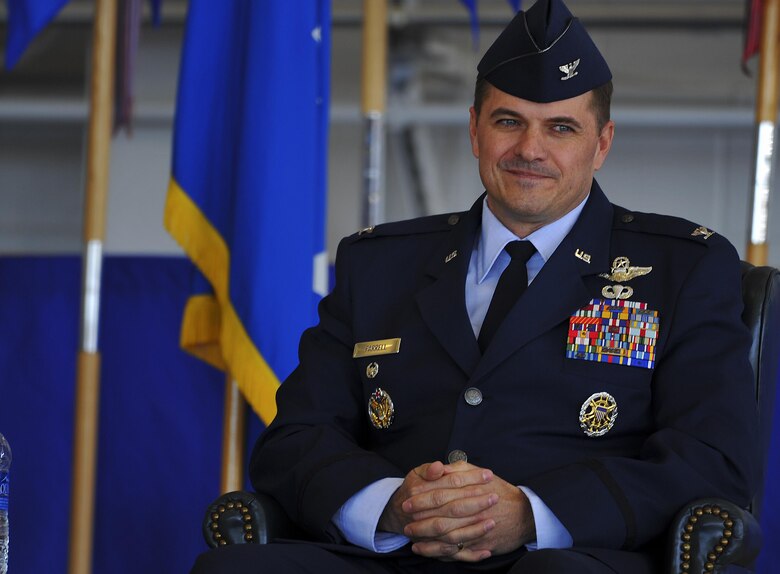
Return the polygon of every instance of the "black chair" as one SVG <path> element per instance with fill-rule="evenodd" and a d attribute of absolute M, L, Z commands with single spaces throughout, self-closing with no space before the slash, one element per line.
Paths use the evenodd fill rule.
<path fill-rule="evenodd" d="M 679 511 L 669 527 L 666 552 L 667 571 L 671 574 L 699 572 L 727 573 L 732 566 L 750 570 L 761 546 L 762 536 L 758 521 L 763 495 L 763 485 L 753 498 L 749 509 L 742 508 L 728 501 L 717 499 L 702 499 L 694 501 Z M 742 287 L 744 303 L 743 320 L 750 329 L 753 341 L 750 352 L 750 361 L 753 367 L 756 398 L 759 409 L 760 438 L 764 457 L 762 468 L 766 467 L 772 424 L 772 415 L 780 354 L 780 271 L 771 267 L 758 267 L 742 262 Z M 300 533 L 274 499 L 261 494 L 238 491 L 222 495 L 208 508 L 203 524 L 204 538 L 209 546 L 248 543 L 266 543 L 276 538 L 299 538 Z"/>
<path fill-rule="evenodd" d="M 668 573 L 695 572 L 727 572 L 730 564 L 751 570 L 761 546 L 762 538 L 758 520 L 761 513 L 764 487 L 762 482 L 748 509 L 743 509 L 727 501 L 716 499 L 703 499 L 692 502 L 675 516 L 668 533 L 667 546 Z M 763 457 L 761 468 L 765 469 L 768 456 L 780 352 L 780 271 L 771 267 L 758 267 L 742 262 L 742 287 L 744 306 L 742 318 L 751 331 L 752 341 L 749 358 L 754 372 L 755 393 L 758 409 L 761 450 Z"/>

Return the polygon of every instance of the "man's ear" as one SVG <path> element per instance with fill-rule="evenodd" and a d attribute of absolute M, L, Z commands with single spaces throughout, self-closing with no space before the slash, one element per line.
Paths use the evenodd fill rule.
<path fill-rule="evenodd" d="M 598 144 L 595 157 L 594 158 L 594 171 L 598 170 L 602 167 L 611 148 L 614 135 L 614 130 L 615 126 L 614 121 L 610 120 L 603 126 L 598 138 Z"/>
<path fill-rule="evenodd" d="M 469 125 L 469 134 L 472 148 L 472 152 L 475 158 L 479 158 L 479 150 L 477 136 L 477 113 L 473 105 L 469 109 L 470 118 Z"/>

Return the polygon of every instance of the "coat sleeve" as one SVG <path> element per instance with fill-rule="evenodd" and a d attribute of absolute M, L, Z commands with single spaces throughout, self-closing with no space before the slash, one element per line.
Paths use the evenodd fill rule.
<path fill-rule="evenodd" d="M 643 443 L 639 458 L 601 457 L 584 460 L 534 477 L 527 483 L 553 511 L 570 532 L 576 546 L 634 549 L 660 535 L 668 525 L 671 516 L 692 499 L 711 496 L 726 498 L 740 505 L 747 506 L 758 477 L 757 412 L 748 357 L 750 337 L 741 319 L 742 304 L 739 261 L 735 251 L 724 239 L 707 247 L 705 255 L 693 266 L 676 297 L 672 311 L 665 318 L 670 334 L 663 355 L 659 358 L 652 380 L 652 414 L 655 426 Z"/>
<path fill-rule="evenodd" d="M 250 461 L 250 476 L 255 490 L 273 495 L 293 520 L 316 540 L 327 542 L 343 542 L 341 534 L 331 521 L 332 516 L 348 498 L 372 482 L 387 477 L 402 477 L 405 473 L 383 458 L 365 449 L 361 441 L 365 404 L 352 357 L 353 339 L 350 324 L 349 238 L 342 241 L 338 249 L 336 285 L 333 292 L 322 300 L 319 307 L 319 324 L 303 333 L 299 348 L 299 366 L 281 386 L 277 394 L 278 416 L 257 442 Z"/>

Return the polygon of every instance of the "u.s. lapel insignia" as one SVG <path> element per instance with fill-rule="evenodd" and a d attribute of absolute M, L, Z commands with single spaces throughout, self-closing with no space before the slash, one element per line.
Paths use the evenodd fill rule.
<path fill-rule="evenodd" d="M 628 258 L 621 256 L 615 259 L 612 264 L 611 273 L 603 273 L 598 276 L 618 283 L 622 283 L 633 279 L 637 277 L 649 274 L 652 270 L 652 266 L 645 267 L 631 266 Z"/>
<path fill-rule="evenodd" d="M 391 425 L 394 418 L 394 405 L 388 393 L 384 390 L 380 388 L 376 388 L 371 394 L 368 401 L 368 414 L 373 427 L 379 430 L 388 429 Z"/>
<path fill-rule="evenodd" d="M 370 379 L 372 379 L 376 377 L 379 371 L 379 366 L 377 362 L 372 362 L 367 366 L 366 371 L 366 376 Z"/>
<path fill-rule="evenodd" d="M 602 296 L 608 299 L 612 299 L 625 300 L 629 298 L 633 295 L 633 288 L 629 286 L 617 285 L 608 285 L 602 288 Z"/>
<path fill-rule="evenodd" d="M 575 251 L 575 257 L 589 264 L 590 264 L 591 260 L 591 255 L 582 251 L 583 250 L 577 249 Z"/>
<path fill-rule="evenodd" d="M 705 227 L 701 226 L 694 230 L 690 235 L 694 237 L 698 236 L 702 236 L 706 241 L 714 232 Z"/>
<path fill-rule="evenodd" d="M 565 75 L 559 79 L 563 81 L 568 80 L 578 75 L 578 73 L 576 70 L 580 63 L 580 59 L 579 59 L 564 65 L 559 66 L 559 70 Z"/>
<path fill-rule="evenodd" d="M 590 437 L 597 437 L 606 434 L 613 426 L 618 415 L 618 412 L 616 400 L 608 392 L 599 392 L 591 395 L 582 405 L 579 418 L 581 428 L 586 435 Z"/>

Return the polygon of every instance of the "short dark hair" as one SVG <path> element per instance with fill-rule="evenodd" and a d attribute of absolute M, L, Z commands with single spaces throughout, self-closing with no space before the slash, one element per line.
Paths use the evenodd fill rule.
<path fill-rule="evenodd" d="M 487 95 L 488 89 L 491 85 L 488 81 L 483 78 L 478 78 L 475 85 L 474 100 L 473 106 L 478 117 L 479 116 L 483 102 Z"/>
<path fill-rule="evenodd" d="M 598 87 L 591 90 L 592 97 L 591 106 L 596 116 L 597 126 L 599 133 L 610 119 L 611 98 L 613 91 L 613 85 L 611 80 L 606 83 Z M 478 116 L 491 84 L 484 78 L 479 78 L 475 83 L 474 104 L 475 111 Z"/>
<path fill-rule="evenodd" d="M 592 96 L 591 103 L 591 107 L 594 111 L 596 116 L 597 126 L 599 133 L 610 120 L 611 99 L 613 92 L 613 84 L 611 80 L 606 83 L 598 87 L 594 88 L 591 92 Z"/>

